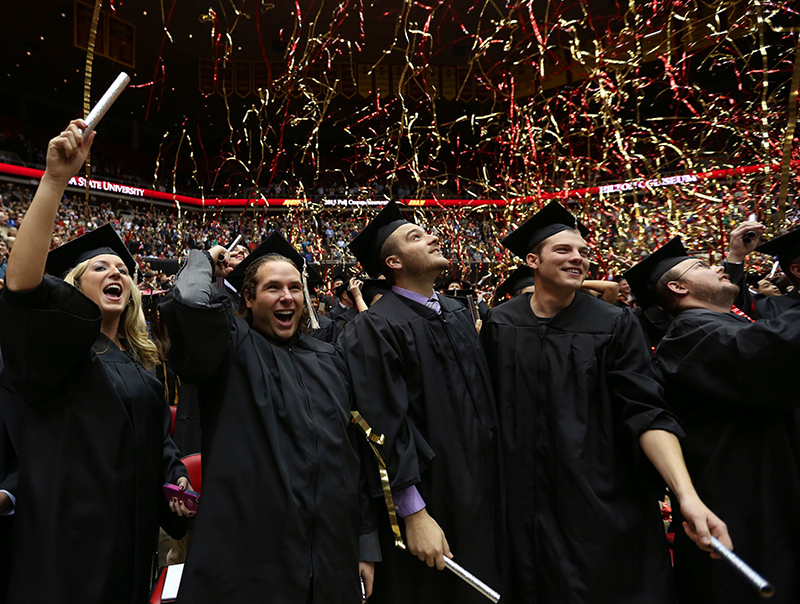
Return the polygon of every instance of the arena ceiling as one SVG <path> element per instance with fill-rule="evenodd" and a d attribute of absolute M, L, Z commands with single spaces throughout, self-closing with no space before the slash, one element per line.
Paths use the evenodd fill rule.
<path fill-rule="evenodd" d="M 260 0 L 103 0 L 91 73 L 90 98 L 96 100 L 122 69 L 132 74 L 132 83 L 99 128 L 102 138 L 136 147 L 189 180 L 265 184 L 281 174 L 342 175 L 344 179 L 389 181 L 398 176 L 445 185 L 458 192 L 470 187 L 504 198 L 603 182 L 778 160 L 785 126 L 798 19 L 792 2 L 749 2 L 745 0 L 630 0 L 511 1 L 481 0 L 306 0 L 268 2 Z M 0 27 L 5 51 L 0 90 L 3 119 L 24 123 L 44 138 L 82 112 L 87 63 L 86 43 L 92 26 L 93 0 L 45 0 L 7 3 Z"/>

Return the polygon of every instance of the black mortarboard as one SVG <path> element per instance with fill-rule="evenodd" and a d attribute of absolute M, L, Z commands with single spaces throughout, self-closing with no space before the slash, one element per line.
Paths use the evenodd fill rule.
<path fill-rule="evenodd" d="M 382 294 L 391 291 L 391 283 L 385 279 L 365 279 L 361 288 L 364 299 L 368 301 L 377 294 Z"/>
<path fill-rule="evenodd" d="M 767 275 L 763 275 L 756 273 L 750 273 L 746 275 L 745 280 L 747 284 L 755 288 L 757 288 L 760 281 L 767 278 Z"/>
<path fill-rule="evenodd" d="M 410 223 L 403 216 L 393 199 L 385 206 L 377 216 L 370 221 L 367 225 L 350 243 L 348 247 L 367 273 L 372 276 L 382 275 L 382 267 L 380 263 L 380 254 L 382 246 L 386 241 L 399 227 Z"/>
<path fill-rule="evenodd" d="M 349 288 L 350 283 L 350 279 L 342 276 L 343 283 L 338 286 L 334 289 L 334 293 L 337 298 L 341 298 L 341 297 Z"/>
<path fill-rule="evenodd" d="M 756 251 L 778 257 L 779 264 L 784 273 L 789 275 L 790 271 L 791 262 L 800 256 L 800 227 L 783 235 L 774 238 L 770 241 L 762 244 L 754 249 Z"/>
<path fill-rule="evenodd" d="M 322 282 L 322 278 L 313 266 L 307 265 L 302 255 L 277 231 L 273 231 L 253 252 L 238 264 L 225 279 L 240 292 L 247 269 L 258 259 L 269 254 L 278 254 L 287 258 L 297 267 L 302 276 L 305 266 L 307 273 L 307 282 L 312 283 Z"/>
<path fill-rule="evenodd" d="M 507 294 L 514 298 L 524 287 L 534 286 L 534 279 L 531 268 L 528 265 L 524 264 L 519 266 L 496 288 L 493 299 L 495 305 L 504 299 Z"/>
<path fill-rule="evenodd" d="M 104 254 L 110 254 L 118 256 L 126 266 L 132 279 L 136 268 L 136 262 L 112 226 L 108 223 L 60 246 L 49 252 L 46 262 L 46 269 L 49 274 L 61 278 L 71 269 L 79 264 L 96 256 Z"/>
<path fill-rule="evenodd" d="M 553 201 L 535 214 L 519 227 L 502 240 L 501 244 L 517 256 L 524 260 L 531 251 L 540 243 L 549 237 L 565 230 L 577 229 L 585 239 L 589 234 L 589 229 L 584 225 L 572 214 L 557 202 Z"/>
<path fill-rule="evenodd" d="M 638 304 L 644 308 L 648 308 L 655 305 L 654 290 L 656 284 L 663 275 L 678 264 L 692 258 L 682 244 L 680 236 L 676 236 L 663 246 L 647 256 L 624 273 L 623 277 L 627 279 Z"/>

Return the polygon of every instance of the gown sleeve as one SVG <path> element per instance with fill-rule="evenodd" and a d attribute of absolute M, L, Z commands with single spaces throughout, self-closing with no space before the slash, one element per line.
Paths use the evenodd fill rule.
<path fill-rule="evenodd" d="M 383 453 L 388 469 L 392 491 L 398 491 L 421 482 L 422 473 L 434 457 L 433 451 L 408 416 L 409 408 L 409 396 L 406 382 L 401 373 L 402 359 L 398 352 L 401 345 L 383 317 L 373 315 L 368 312 L 359 314 L 342 333 L 338 343 L 344 349 L 352 381 L 356 407 L 375 432 L 383 434 L 385 438 Z M 379 496 L 381 491 L 379 485 L 371 481 L 372 496 Z"/>
<path fill-rule="evenodd" d="M 728 275 L 731 283 L 739 287 L 739 292 L 733 303 L 737 307 L 753 319 L 758 319 L 763 318 L 749 290 L 748 284 L 746 282 L 744 272 L 744 264 L 730 263 L 726 261 L 723 264 L 725 273 Z"/>
<path fill-rule="evenodd" d="M 231 330 L 233 316 L 230 300 L 213 292 L 212 285 L 212 270 L 207 258 L 201 251 L 192 250 L 178 276 L 173 291 L 158 308 L 169 330 L 171 342 L 170 358 L 174 368 L 184 381 L 191 383 L 203 382 L 216 372 L 230 346 Z"/>
<path fill-rule="evenodd" d="M 5 289 L 0 296 L 0 341 L 8 383 L 27 405 L 34 405 L 48 392 L 57 386 L 86 356 L 101 332 L 101 312 L 98 306 L 74 287 L 61 280 L 45 275 L 39 286 L 34 291 L 22 293 Z M 44 397 L 51 402 L 59 398 Z"/>
<path fill-rule="evenodd" d="M 655 429 L 668 431 L 682 439 L 684 433 L 677 418 L 666 407 L 663 395 L 663 390 L 654 376 L 650 362 L 650 357 L 642 329 L 632 312 L 626 309 L 620 317 L 608 368 L 608 380 L 617 419 L 617 423 L 631 440 L 638 453 L 640 436 L 646 431 Z"/>
<path fill-rule="evenodd" d="M 714 399 L 756 407 L 781 408 L 795 408 L 799 405 L 794 382 L 786 377 L 797 371 L 797 360 L 800 356 L 800 304 L 786 311 L 775 319 L 743 323 L 720 314 L 719 318 L 705 314 L 680 315 L 658 349 L 657 360 L 666 383 L 673 381 L 683 389 Z"/>

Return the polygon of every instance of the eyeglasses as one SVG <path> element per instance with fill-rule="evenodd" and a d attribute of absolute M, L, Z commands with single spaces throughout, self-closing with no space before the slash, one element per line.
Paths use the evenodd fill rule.
<path fill-rule="evenodd" d="M 679 276 L 669 281 L 678 281 L 686 274 L 694 268 L 701 267 L 707 269 L 711 267 L 705 261 L 697 261 L 682 272 Z"/>

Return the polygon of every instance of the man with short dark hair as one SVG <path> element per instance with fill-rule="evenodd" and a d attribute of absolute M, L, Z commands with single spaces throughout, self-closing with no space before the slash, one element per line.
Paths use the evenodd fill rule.
<path fill-rule="evenodd" d="M 797 548 L 800 532 L 800 408 L 795 375 L 800 354 L 800 304 L 792 307 L 773 320 L 756 320 L 730 311 L 738 290 L 723 269 L 688 254 L 677 237 L 625 273 L 651 302 L 669 310 L 675 317 L 655 354 L 663 379 L 666 401 L 680 419 L 687 434 L 682 446 L 699 495 L 722 517 L 735 537 L 737 554 L 770 579 L 776 589 L 775 602 L 790 603 L 800 602 L 800 555 Z M 680 601 L 688 604 L 713 602 L 740 603 L 752 602 L 759 598 L 730 567 L 706 559 L 678 530 L 674 548 L 676 576 Z M 687 514 L 679 505 L 673 511 L 678 523 Z"/>
<path fill-rule="evenodd" d="M 503 245 L 532 268 L 536 288 L 493 309 L 481 333 L 494 384 L 506 468 L 508 518 L 512 555 L 508 601 L 531 604 L 612 602 L 636 604 L 673 603 L 671 572 L 657 500 L 663 489 L 648 459 L 687 511 L 687 533 L 707 550 L 711 533 L 728 543 L 726 527 L 698 498 L 685 467 L 677 436 L 683 436 L 677 420 L 665 407 L 658 384 L 653 377 L 642 331 L 629 309 L 604 302 L 580 291 L 589 269 L 588 229 L 555 201 L 537 213 L 503 240 Z"/>
<path fill-rule="evenodd" d="M 454 556 L 456 561 L 497 590 L 500 586 L 502 496 L 496 417 L 488 372 L 471 316 L 464 305 L 433 292 L 437 277 L 450 263 L 441 253 L 438 238 L 403 217 L 393 201 L 389 203 L 350 244 L 350 249 L 371 276 L 384 275 L 391 286 L 374 305 L 351 321 L 341 338 L 352 378 L 357 408 L 375 432 L 385 436 L 384 453 L 397 512 L 402 519 L 408 551 L 431 567 L 444 568 L 444 556 Z M 485 598 L 451 573 L 436 572 L 408 553 L 395 548 L 388 515 L 384 515 L 380 528 L 384 562 L 377 577 L 373 602 L 464 604 L 485 602 Z M 377 466 L 372 474 L 372 497 L 383 499 Z"/>

